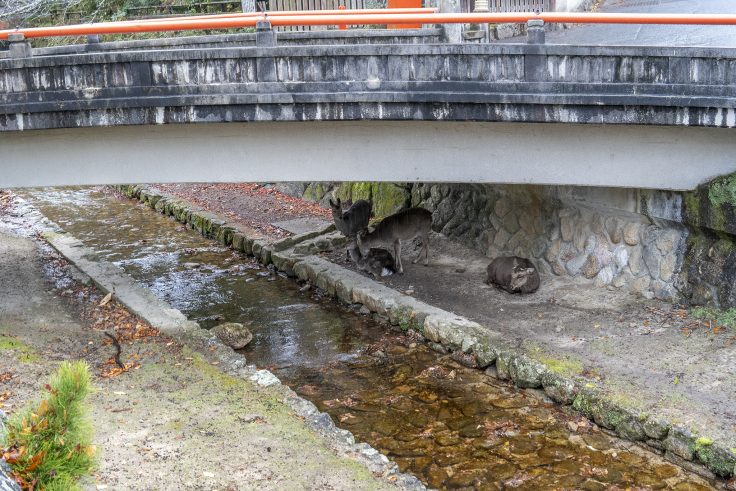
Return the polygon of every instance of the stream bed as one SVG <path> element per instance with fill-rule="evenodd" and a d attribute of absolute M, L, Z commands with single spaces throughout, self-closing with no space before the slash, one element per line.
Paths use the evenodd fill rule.
<path fill-rule="evenodd" d="M 395 332 L 387 326 L 308 290 L 243 256 L 206 239 L 168 217 L 102 188 L 56 188 L 27 190 L 20 194 L 49 218 L 97 252 L 101 258 L 121 266 L 132 277 L 207 329 L 221 322 L 241 322 L 249 326 L 255 339 L 242 352 L 250 363 L 272 370 L 282 381 L 333 417 L 336 423 L 396 461 L 402 471 L 412 473 L 430 487 L 444 489 L 667 489 L 686 490 L 713 489 L 712 484 L 633 445 L 609 436 L 545 399 L 538 391 L 520 391 L 474 369 L 465 368 L 450 357 L 430 350 L 421 340 Z"/>

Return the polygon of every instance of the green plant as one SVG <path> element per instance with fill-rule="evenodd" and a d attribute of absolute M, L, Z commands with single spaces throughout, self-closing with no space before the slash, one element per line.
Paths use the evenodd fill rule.
<path fill-rule="evenodd" d="M 693 317 L 698 319 L 711 320 L 718 326 L 724 327 L 736 330 L 736 308 L 731 308 L 726 310 L 722 310 L 714 308 L 702 307 L 696 307 L 690 310 L 690 315 Z"/>
<path fill-rule="evenodd" d="M 3 456 L 11 467 L 13 476 L 23 489 L 52 490 L 74 490 L 79 488 L 76 482 L 80 476 L 87 474 L 94 468 L 96 457 L 95 447 L 91 443 L 92 429 L 84 401 L 90 389 L 90 377 L 88 365 L 84 361 L 63 362 L 45 387 L 48 395 L 38 403 L 15 414 L 8 420 L 3 446 Z"/>

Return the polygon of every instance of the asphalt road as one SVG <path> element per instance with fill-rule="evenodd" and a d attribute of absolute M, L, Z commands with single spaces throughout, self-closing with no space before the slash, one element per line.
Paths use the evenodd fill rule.
<path fill-rule="evenodd" d="M 654 25 L 582 25 L 563 30 L 548 32 L 546 38 L 548 43 L 561 44 L 595 45 L 627 45 L 736 47 L 736 26 L 696 26 Z M 639 13 L 723 13 L 736 14 L 736 0 L 606 0 L 599 11 L 604 12 Z"/>

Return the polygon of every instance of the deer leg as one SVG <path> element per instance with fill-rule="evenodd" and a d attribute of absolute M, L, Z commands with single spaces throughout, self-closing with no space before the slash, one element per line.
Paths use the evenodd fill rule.
<path fill-rule="evenodd" d="M 400 274 L 403 274 L 403 266 L 401 262 L 401 243 L 399 238 L 394 241 L 395 267 L 396 271 Z"/>
<path fill-rule="evenodd" d="M 425 235 L 423 239 L 424 257 L 424 266 L 428 266 L 428 259 L 429 249 L 428 245 L 429 241 L 428 239 L 428 235 Z"/>
<path fill-rule="evenodd" d="M 424 249 L 424 242 L 423 239 L 417 256 L 412 262 L 412 264 L 415 264 L 420 261 L 421 257 L 422 257 L 422 253 Z"/>

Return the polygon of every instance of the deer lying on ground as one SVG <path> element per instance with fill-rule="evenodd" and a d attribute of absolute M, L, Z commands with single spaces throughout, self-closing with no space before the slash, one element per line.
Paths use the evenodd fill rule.
<path fill-rule="evenodd" d="M 329 202 L 332 212 L 336 228 L 347 237 L 354 237 L 360 231 L 367 228 L 371 214 L 371 204 L 367 201 L 363 200 L 359 200 L 352 204 L 347 210 L 343 211 L 343 204 L 339 197 L 335 204 L 330 198 Z"/>
<path fill-rule="evenodd" d="M 398 273 L 403 274 L 403 266 L 401 260 L 401 240 L 412 240 L 418 236 L 421 240 L 422 244 L 419 254 L 412 264 L 416 264 L 424 253 L 424 265 L 428 266 L 428 235 L 431 229 L 432 219 L 432 213 L 422 208 L 410 208 L 388 217 L 378 224 L 372 232 L 364 230 L 357 233 L 357 244 L 362 255 L 366 255 L 372 247 L 386 246 L 392 243 L 394 250 L 395 269 Z"/>
<path fill-rule="evenodd" d="M 487 275 L 486 284 L 491 284 L 510 293 L 533 293 L 540 287 L 540 278 L 537 270 L 532 262 L 528 259 L 515 256 L 509 257 L 498 257 L 493 260 L 487 268 Z"/>
<path fill-rule="evenodd" d="M 352 242 L 348 247 L 348 253 L 351 260 L 356 263 L 358 269 L 364 271 L 368 272 L 376 277 L 389 276 L 395 272 L 394 267 L 394 259 L 388 250 L 377 248 L 371 248 L 366 255 L 362 255 L 356 243 Z"/>

